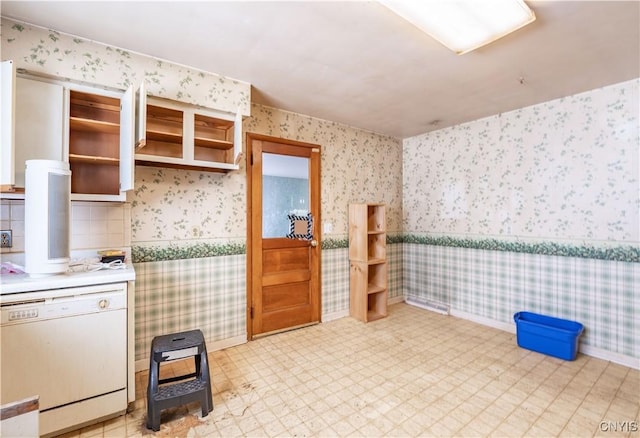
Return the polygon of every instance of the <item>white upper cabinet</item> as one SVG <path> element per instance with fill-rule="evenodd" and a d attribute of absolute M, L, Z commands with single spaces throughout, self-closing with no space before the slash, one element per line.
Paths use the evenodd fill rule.
<path fill-rule="evenodd" d="M 3 177 L 2 185 L 4 190 L 22 195 L 24 187 L 26 161 L 32 159 L 63 160 L 64 90 L 61 85 L 49 82 L 17 76 L 9 71 L 3 73 L 3 82 L 5 77 L 12 77 L 13 85 L 9 91 L 3 93 L 3 106 L 6 102 L 7 107 L 3 109 L 2 169 Z M 6 61 L 3 66 L 12 64 Z M 6 116 L 6 126 L 4 120 Z"/>
<path fill-rule="evenodd" d="M 64 139 L 63 129 L 64 123 L 64 88 L 58 84 L 18 77 L 16 81 L 15 128 L 15 187 L 24 189 L 26 161 L 32 159 L 64 160 L 62 147 Z"/>
<path fill-rule="evenodd" d="M 144 126 L 145 137 L 138 140 L 135 158 L 137 164 L 161 167 L 172 167 L 224 172 L 238 169 L 242 150 L 242 113 L 231 114 L 164 99 L 147 97 L 145 128 Z"/>
<path fill-rule="evenodd" d="M 24 188 L 24 177 L 25 161 L 29 159 L 51 159 L 69 162 L 71 170 L 71 200 L 116 201 L 126 201 L 126 191 L 134 189 L 134 147 L 136 140 L 136 99 L 133 86 L 124 92 L 104 89 L 32 76 L 18 76 L 14 88 L 15 108 L 11 113 L 15 130 L 15 138 L 13 142 L 4 139 L 5 125 L 3 107 L 3 135 L 2 150 L 3 166 L 11 169 L 14 175 L 12 181 L 3 182 L 3 197 L 23 197 L 20 189 Z M 14 195 L 5 192 L 9 187 L 20 195 Z"/>
<path fill-rule="evenodd" d="M 68 136 L 65 146 L 65 153 L 71 168 L 71 200 L 120 201 L 126 200 L 126 191 L 133 189 L 133 168 L 132 153 L 134 145 L 135 113 L 133 91 L 133 86 L 124 93 L 68 84 L 67 89 L 68 112 L 66 132 Z"/>
<path fill-rule="evenodd" d="M 14 165 L 15 158 L 14 137 L 15 90 L 15 85 L 16 77 L 14 65 L 12 61 L 4 61 L 0 63 L 0 149 L 1 153 L 0 174 L 0 185 L 3 190 L 12 188 L 15 182 Z"/>

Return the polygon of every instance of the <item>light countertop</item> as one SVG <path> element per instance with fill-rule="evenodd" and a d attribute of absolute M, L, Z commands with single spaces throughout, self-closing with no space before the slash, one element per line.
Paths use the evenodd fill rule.
<path fill-rule="evenodd" d="M 32 277 L 27 274 L 4 274 L 0 275 L 0 294 L 4 295 L 8 294 L 74 287 L 122 282 L 135 280 L 135 273 L 132 264 L 128 263 L 125 269 L 106 269 L 90 272 L 85 271 L 77 272 L 71 272 L 40 277 Z"/>

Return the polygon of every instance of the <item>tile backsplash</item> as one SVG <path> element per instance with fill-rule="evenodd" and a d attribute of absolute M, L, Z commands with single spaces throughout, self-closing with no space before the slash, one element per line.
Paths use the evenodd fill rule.
<path fill-rule="evenodd" d="M 130 204 L 124 203 L 80 202 L 72 202 L 71 221 L 71 250 L 78 249 L 108 248 L 115 247 L 131 247 L 131 211 Z"/>
<path fill-rule="evenodd" d="M 12 230 L 12 248 L 2 248 L 1 253 L 18 252 L 24 252 L 24 239 L 25 233 L 24 210 L 24 200 L 2 200 L 0 203 L 0 225 L 2 230 Z"/>
<path fill-rule="evenodd" d="M 71 201 L 71 250 L 99 249 L 129 247 L 131 246 L 131 208 L 129 203 L 123 203 Z M 25 220 L 24 200 L 12 200 L 2 199 L 0 203 L 0 223 L 3 230 L 12 230 L 13 244 L 12 248 L 2 248 L 2 254 L 24 252 Z"/>

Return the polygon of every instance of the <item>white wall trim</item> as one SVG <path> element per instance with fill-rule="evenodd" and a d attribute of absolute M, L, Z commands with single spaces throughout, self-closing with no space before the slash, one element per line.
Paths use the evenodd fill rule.
<path fill-rule="evenodd" d="M 640 359 L 635 358 L 618 353 L 612 352 L 599 348 L 587 345 L 582 345 L 582 343 L 579 347 L 579 351 L 584 354 L 597 358 L 610 361 L 631 368 L 635 369 L 640 370 Z"/>
<path fill-rule="evenodd" d="M 322 316 L 322 323 L 330 322 L 331 321 L 345 317 L 349 316 L 349 309 L 345 309 L 347 310 L 343 310 L 335 312 L 324 314 Z"/>
<path fill-rule="evenodd" d="M 205 340 L 207 347 L 207 352 L 209 353 L 231 347 L 243 344 L 247 342 L 247 337 L 246 333 L 243 335 L 238 336 L 217 341 Z M 135 365 L 135 372 L 144 371 L 149 370 L 149 356 L 144 359 L 136 360 Z"/>
<path fill-rule="evenodd" d="M 471 321 L 483 325 L 495 328 L 504 331 L 515 334 L 516 330 L 515 324 L 505 323 L 488 318 L 457 310 L 452 308 L 450 311 L 450 315 L 459 318 Z"/>
<path fill-rule="evenodd" d="M 399 296 L 391 298 L 388 299 L 388 305 L 391 305 L 399 303 L 405 302 L 404 296 L 400 295 L 402 296 Z"/>

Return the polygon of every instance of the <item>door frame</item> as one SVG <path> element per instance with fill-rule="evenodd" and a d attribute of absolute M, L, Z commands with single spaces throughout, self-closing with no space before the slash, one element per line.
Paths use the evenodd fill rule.
<path fill-rule="evenodd" d="M 252 164 L 253 160 L 253 154 L 252 141 L 265 141 L 287 145 L 297 146 L 322 150 L 320 145 L 302 142 L 279 137 L 275 137 L 261 134 L 246 132 L 246 152 L 247 196 L 247 233 L 246 256 L 246 319 L 247 341 L 253 340 L 253 327 L 251 315 L 251 309 L 253 301 L 253 280 L 252 276 L 253 268 L 253 204 L 252 200 L 253 190 Z M 321 227 L 321 187 L 318 187 L 317 193 L 318 193 L 317 199 L 311 201 L 316 204 L 317 215 L 314 219 L 317 235 L 316 239 L 318 243 L 317 250 L 319 251 L 317 259 L 318 266 L 317 268 L 318 314 L 318 321 L 322 322 L 322 293 L 321 256 L 322 252 L 321 245 L 322 240 Z M 321 181 L 321 166 L 319 166 L 318 173 L 318 179 L 315 183 L 320 185 Z M 314 184 L 310 174 L 310 184 Z M 313 190 L 310 185 L 310 190 Z"/>

